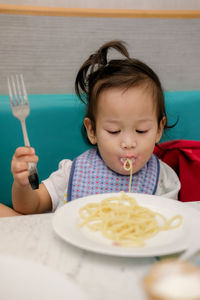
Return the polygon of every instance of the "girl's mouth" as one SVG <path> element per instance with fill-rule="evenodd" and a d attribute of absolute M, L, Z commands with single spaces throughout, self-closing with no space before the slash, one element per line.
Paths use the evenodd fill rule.
<path fill-rule="evenodd" d="M 134 164 L 136 159 L 134 158 L 136 157 L 129 158 L 124 157 L 120 158 L 120 160 L 124 166 L 124 163 L 126 168 L 127 168 L 131 167 L 129 162 L 131 161 L 133 165 Z"/>

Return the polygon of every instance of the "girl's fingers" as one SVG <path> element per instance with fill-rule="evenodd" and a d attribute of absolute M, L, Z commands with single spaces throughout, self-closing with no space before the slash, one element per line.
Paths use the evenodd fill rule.
<path fill-rule="evenodd" d="M 28 163 L 26 162 L 22 162 L 24 161 L 20 162 L 17 161 L 11 165 L 11 169 L 12 173 L 17 173 L 25 171 L 29 170 L 28 169 Z"/>
<path fill-rule="evenodd" d="M 35 156 L 24 156 L 20 158 L 16 159 L 14 156 L 13 159 L 11 163 L 11 169 L 12 173 L 18 172 L 26 170 L 28 170 L 28 163 L 30 162 L 37 163 L 38 161 L 38 157 L 34 155 Z"/>
<path fill-rule="evenodd" d="M 11 171 L 16 182 L 17 181 L 19 184 L 24 185 L 28 184 L 28 178 L 29 174 L 28 169 L 28 164 L 29 162 L 36 163 L 38 162 L 38 156 L 35 155 L 35 151 L 33 148 L 29 147 L 20 147 L 16 149 L 16 150 L 11 163 Z"/>
<path fill-rule="evenodd" d="M 27 171 L 23 171 L 25 172 L 16 173 L 14 177 L 14 180 L 19 184 L 23 186 L 28 185 L 29 183 L 29 179 L 28 181 L 29 172 Z"/>
<path fill-rule="evenodd" d="M 38 161 L 38 156 L 34 155 L 25 155 L 23 156 L 18 157 L 14 156 L 13 159 L 13 161 L 18 162 L 33 162 L 37 163 Z"/>
<path fill-rule="evenodd" d="M 35 153 L 35 152 L 34 148 L 30 147 L 18 147 L 16 150 L 14 155 L 16 158 L 27 155 L 34 155 Z"/>
<path fill-rule="evenodd" d="M 12 161 L 12 165 L 17 163 L 18 162 L 32 162 L 37 163 L 38 161 L 38 156 L 35 155 L 35 151 L 34 148 L 30 147 L 18 147 L 15 152 Z"/>

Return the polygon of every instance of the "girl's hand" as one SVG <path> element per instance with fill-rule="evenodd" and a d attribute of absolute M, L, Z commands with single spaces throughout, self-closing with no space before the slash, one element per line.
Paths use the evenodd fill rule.
<path fill-rule="evenodd" d="M 35 152 L 34 148 L 28 147 L 20 147 L 18 148 L 17 148 L 14 155 L 12 159 L 11 166 L 11 172 L 12 172 L 15 183 L 16 183 L 21 186 L 25 186 L 29 185 L 29 181 L 28 178 L 29 174 L 28 167 L 28 163 L 31 162 L 37 163 L 38 162 L 38 158 L 35 154 Z"/>

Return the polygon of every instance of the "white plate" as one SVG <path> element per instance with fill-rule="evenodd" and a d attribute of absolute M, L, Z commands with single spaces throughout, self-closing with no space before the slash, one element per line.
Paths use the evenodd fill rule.
<path fill-rule="evenodd" d="M 120 194 L 101 194 L 77 199 L 66 204 L 56 211 L 53 220 L 53 228 L 57 235 L 67 242 L 82 249 L 108 255 L 135 257 L 143 257 L 167 255 L 174 253 L 177 253 L 187 248 L 187 238 L 193 230 L 198 230 L 198 228 L 194 227 L 190 221 L 195 218 L 197 219 L 200 226 L 200 215 L 198 211 L 184 203 L 166 198 L 157 196 L 138 194 L 127 194 L 134 197 L 137 201 L 139 205 L 144 206 L 162 214 L 169 219 L 175 215 L 180 214 L 183 218 L 183 222 L 181 226 L 172 230 L 159 232 L 156 236 L 148 240 L 147 241 L 145 247 L 134 248 L 117 246 L 113 245 L 111 241 L 103 237 L 100 233 L 92 232 L 88 229 L 84 227 L 80 228 L 78 224 L 80 224 L 79 209 L 87 203 L 100 201 L 104 198 Z"/>
<path fill-rule="evenodd" d="M 76 283 L 65 275 L 57 272 L 48 267 L 43 266 L 34 262 L 23 259 L 10 256 L 0 256 L 0 300 L 14 300 L 18 299 L 23 300 L 42 300 L 46 299 L 51 300 L 65 300 L 70 299 L 89 300 L 84 293 Z"/>

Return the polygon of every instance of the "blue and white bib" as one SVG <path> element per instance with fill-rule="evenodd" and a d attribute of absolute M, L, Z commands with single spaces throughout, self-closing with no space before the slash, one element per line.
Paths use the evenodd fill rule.
<path fill-rule="evenodd" d="M 81 197 L 103 193 L 114 193 L 122 191 L 127 192 L 129 191 L 129 185 L 130 175 L 121 175 L 113 171 L 107 167 L 102 159 L 99 154 L 97 149 L 90 149 L 85 152 L 79 156 L 73 161 L 70 175 L 67 196 L 67 202 Z M 160 170 L 160 166 L 158 158 L 153 154 L 145 166 L 138 172 L 133 174 L 132 179 L 131 188 L 131 192 L 138 193 L 155 194 L 157 187 Z"/>

